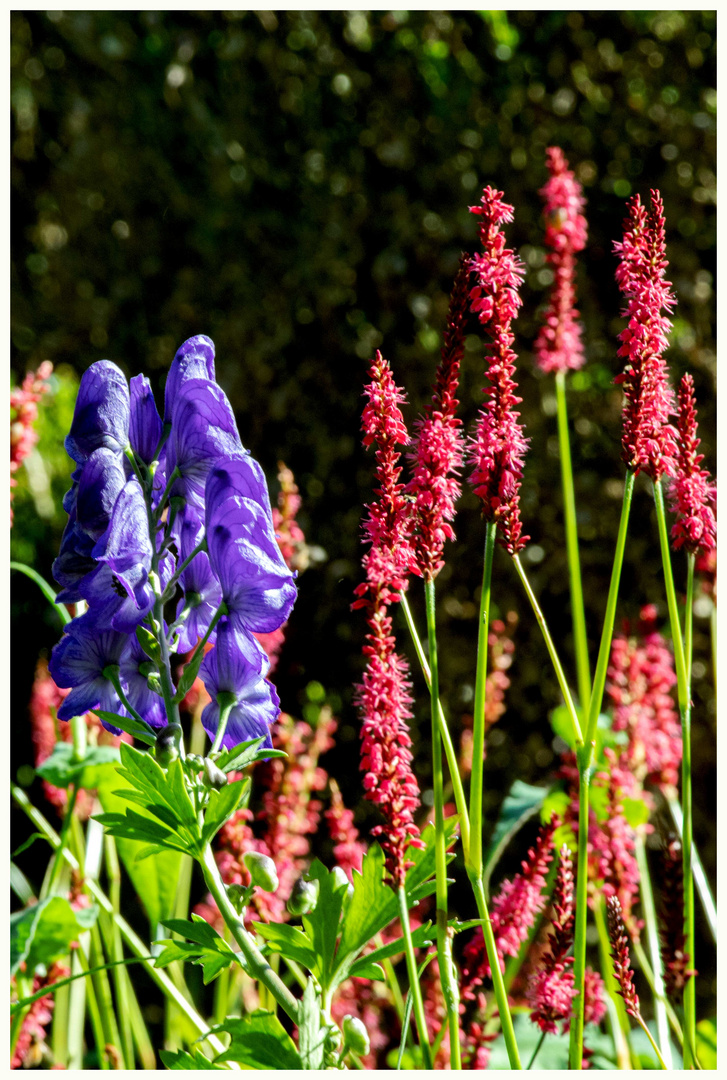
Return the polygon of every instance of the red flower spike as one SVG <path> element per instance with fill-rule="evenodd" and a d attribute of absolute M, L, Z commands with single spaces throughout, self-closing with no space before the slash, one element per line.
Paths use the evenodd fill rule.
<path fill-rule="evenodd" d="M 624 392 L 622 457 L 628 468 L 637 473 L 643 471 L 656 482 L 663 475 L 674 475 L 677 451 L 676 432 L 668 420 L 674 411 L 674 395 L 668 381 L 668 369 L 663 356 L 672 324 L 660 311 L 670 313 L 677 302 L 670 283 L 664 279 L 666 268 L 663 203 L 658 191 L 651 190 L 651 207 L 648 213 L 637 194 L 628 203 L 629 217 L 625 220 L 623 240 L 614 244 L 614 250 L 622 256 L 615 278 L 628 303 L 622 313 L 629 323 L 619 336 L 621 343 L 618 354 L 626 360 L 625 370 L 614 381 L 622 386 Z"/>
<path fill-rule="evenodd" d="M 549 249 L 547 261 L 553 269 L 554 279 L 542 328 L 534 344 L 534 350 L 539 368 L 543 373 L 576 370 L 582 366 L 585 360 L 581 338 L 581 327 L 576 307 L 575 272 L 575 253 L 584 249 L 587 237 L 587 223 L 582 211 L 585 205 L 582 190 L 559 147 L 549 147 L 546 152 L 546 163 L 551 177 L 539 193 L 545 202 L 544 213 L 546 223 L 545 244 Z"/>
<path fill-rule="evenodd" d="M 633 982 L 633 972 L 631 968 L 628 940 L 620 904 L 617 896 L 610 896 L 607 900 L 608 927 L 612 953 L 614 972 L 614 977 L 619 984 L 618 992 L 624 999 L 627 1014 L 635 1018 L 640 1015 L 639 1000 Z"/>
<path fill-rule="evenodd" d="M 50 391 L 48 381 L 54 368 L 50 361 L 43 361 L 35 372 L 28 372 L 21 386 L 13 389 L 10 394 L 10 471 L 11 475 L 10 484 L 12 501 L 12 489 L 18 484 L 13 474 L 19 469 L 22 462 L 31 452 L 38 441 L 39 437 L 33 426 L 38 417 L 38 405 L 44 394 Z M 11 526 L 12 524 L 12 504 L 11 506 Z"/>
<path fill-rule="evenodd" d="M 443 565 L 442 552 L 445 540 L 455 538 L 450 522 L 454 519 L 456 501 L 462 489 L 457 477 L 462 465 L 464 450 L 460 419 L 456 417 L 459 371 L 464 349 L 464 330 L 467 312 L 469 268 L 469 259 L 463 255 L 454 281 L 440 362 L 437 372 L 432 402 L 415 424 L 416 436 L 414 450 L 408 455 L 413 467 L 413 476 L 406 489 L 408 495 L 414 499 L 416 530 L 413 538 L 414 570 L 427 580 L 433 580 Z"/>
<path fill-rule="evenodd" d="M 513 250 L 505 248 L 505 239 L 499 224 L 513 220 L 513 208 L 502 201 L 502 194 L 487 186 L 483 193 L 480 207 L 470 207 L 470 211 L 481 216 L 480 237 L 484 250 L 483 254 L 474 256 L 471 263 L 478 282 L 470 291 L 471 307 L 491 337 L 487 375 L 486 402 L 480 412 L 471 446 L 470 459 L 475 468 L 470 480 L 476 495 L 481 499 L 484 519 L 497 522 L 499 543 L 512 555 L 518 554 L 530 537 L 522 535 L 519 501 L 524 456 L 528 446 L 516 407 L 520 402 L 514 377 L 516 355 L 512 349 L 514 338 L 510 325 L 521 304 L 519 290 L 525 270 Z"/>
<path fill-rule="evenodd" d="M 677 834 L 671 834 L 665 843 L 661 853 L 662 878 L 661 882 L 660 923 L 661 951 L 663 966 L 665 991 L 668 997 L 678 1000 L 688 978 L 698 973 L 688 969 L 690 957 L 685 951 L 683 877 L 682 846 Z"/>
<path fill-rule="evenodd" d="M 530 1018 L 544 1032 L 556 1033 L 558 1021 L 565 1020 L 570 1016 L 573 999 L 575 995 L 573 975 L 571 970 L 572 958 L 567 955 L 573 943 L 574 925 L 574 883 L 572 857 L 566 845 L 560 850 L 560 858 L 552 900 L 552 930 L 548 940 L 548 948 L 540 958 L 538 967 L 528 984 L 527 999 L 532 1007 Z"/>
<path fill-rule="evenodd" d="M 678 449 L 675 478 L 671 488 L 671 508 L 678 519 L 670 532 L 675 551 L 684 546 L 690 554 L 703 555 L 716 548 L 716 486 L 710 482 L 710 475 L 707 470 L 699 468 L 704 456 L 697 453 L 700 441 L 697 435 L 697 416 L 693 377 L 685 373 L 679 386 L 678 399 Z"/>

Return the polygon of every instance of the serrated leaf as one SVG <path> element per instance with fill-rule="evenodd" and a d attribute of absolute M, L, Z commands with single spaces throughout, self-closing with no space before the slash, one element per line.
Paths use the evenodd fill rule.
<path fill-rule="evenodd" d="M 131 810 L 127 810 L 125 814 L 112 813 L 95 815 L 94 819 L 100 822 L 113 836 L 157 845 L 174 850 L 189 853 L 189 846 L 173 831 Z"/>
<path fill-rule="evenodd" d="M 161 923 L 164 927 L 194 943 L 215 948 L 223 946 L 229 950 L 228 945 L 221 936 L 206 920 L 193 914 L 191 920 L 172 918 L 168 918 Z"/>
<path fill-rule="evenodd" d="M 119 761 L 119 752 L 116 747 L 108 746 L 89 747 L 81 761 L 76 760 L 73 744 L 60 742 L 55 745 L 51 754 L 36 770 L 37 775 L 59 788 L 65 788 L 72 783 L 81 788 L 96 789 L 108 773 L 108 765 Z"/>
<path fill-rule="evenodd" d="M 11 916 L 11 974 L 15 974 L 21 963 L 25 962 L 28 974 L 32 974 L 38 964 L 50 965 L 68 952 L 70 944 L 78 938 L 79 934 L 94 924 L 98 916 L 98 905 L 93 905 L 76 913 L 66 897 L 52 896 Z"/>
<path fill-rule="evenodd" d="M 315 966 L 311 969 L 318 979 L 324 990 L 330 985 L 335 949 L 340 927 L 340 916 L 349 883 L 338 883 L 336 877 L 316 858 L 308 871 L 308 878 L 319 881 L 319 892 L 315 908 L 310 913 L 303 916 L 302 920 L 305 931 L 312 945 L 316 958 Z"/>
<path fill-rule="evenodd" d="M 230 1047 L 215 1059 L 218 1063 L 233 1061 L 248 1069 L 299 1070 L 304 1067 L 299 1053 L 277 1016 L 271 1013 L 259 1010 L 239 1018 L 230 1017 L 222 1024 L 211 1029 L 212 1034 L 227 1033 L 231 1036 Z"/>
<path fill-rule="evenodd" d="M 374 981 L 385 981 L 386 977 L 385 971 L 378 963 L 368 960 L 368 956 L 363 958 L 359 958 L 348 972 L 346 978 L 353 976 L 360 978 L 365 978 Z"/>
<path fill-rule="evenodd" d="M 513 784 L 503 802 L 498 820 L 492 833 L 488 847 L 484 855 L 484 867 L 483 878 L 485 890 L 488 890 L 490 876 L 499 859 L 513 837 L 531 816 L 538 811 L 547 795 L 549 788 L 535 787 L 517 779 Z"/>
<path fill-rule="evenodd" d="M 260 749 L 264 736 L 240 744 L 227 751 L 218 758 L 215 763 L 221 770 L 227 773 L 233 771 L 240 771 L 259 760 L 287 756 L 283 750 Z"/>
<path fill-rule="evenodd" d="M 308 978 L 304 993 L 299 1005 L 298 1029 L 299 1035 L 299 1051 L 302 1068 L 306 1070 L 317 1070 L 323 1068 L 324 1048 L 326 1033 L 321 1027 L 321 1008 L 312 979 Z"/>
<path fill-rule="evenodd" d="M 159 1055 L 164 1065 L 170 1070 L 205 1070 L 226 1071 L 221 1066 L 209 1061 L 199 1050 L 194 1049 L 191 1054 L 184 1050 L 170 1051 L 161 1049 Z"/>
<path fill-rule="evenodd" d="M 92 710 L 99 718 L 129 734 L 148 745 L 154 745 L 156 741 L 156 735 L 153 729 L 149 725 L 144 722 L 140 722 L 131 717 L 122 717 L 115 713 L 99 709 Z"/>
<path fill-rule="evenodd" d="M 316 961 L 316 954 L 310 939 L 304 931 L 288 924 L 260 923 L 255 922 L 253 926 L 256 931 L 268 944 L 272 950 L 303 965 L 308 971 L 312 971 Z"/>
<path fill-rule="evenodd" d="M 165 940 L 156 943 L 163 947 L 155 960 L 155 966 L 164 967 L 176 960 L 182 960 L 203 966 L 203 980 L 206 984 L 231 964 L 239 961 L 239 957 L 213 927 L 200 917 L 193 915 L 192 920 L 178 919 L 166 919 L 163 924 L 169 930 L 185 937 L 187 941 Z"/>
<path fill-rule="evenodd" d="M 215 789 L 211 791 L 208 804 L 205 813 L 202 831 L 202 843 L 209 843 L 219 830 L 238 808 L 245 795 L 246 789 L 250 782 L 249 777 L 245 777 L 240 780 L 229 783 L 219 790 Z"/>
<path fill-rule="evenodd" d="M 405 943 L 403 938 L 399 938 L 376 949 L 355 961 L 349 971 L 349 977 L 377 977 L 365 973 L 364 969 L 371 965 L 375 965 L 385 959 L 404 953 L 405 949 Z M 412 932 L 412 943 L 415 948 L 422 948 L 432 943 L 434 936 L 431 922 L 428 921 Z"/>

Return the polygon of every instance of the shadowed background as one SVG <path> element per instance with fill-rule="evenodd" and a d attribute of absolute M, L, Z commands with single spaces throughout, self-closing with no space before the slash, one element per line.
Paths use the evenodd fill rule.
<path fill-rule="evenodd" d="M 535 373 L 530 351 L 552 274 L 545 265 L 540 199 L 546 146 L 560 144 L 586 191 L 590 241 L 579 261 L 579 305 L 585 325 L 586 368 L 568 380 L 587 621 L 595 658 L 619 514 L 624 470 L 620 460 L 620 392 L 614 385 L 620 305 L 611 243 L 620 237 L 626 197 L 658 186 L 665 200 L 670 278 L 678 297 L 669 357 L 674 383 L 689 369 L 695 377 L 706 466 L 715 466 L 715 12 L 60 12 L 12 14 L 13 195 L 12 334 L 15 376 L 49 358 L 62 376 L 52 407 L 42 409 L 44 476 L 17 489 L 13 552 L 48 576 L 64 523 L 60 502 L 72 468 L 62 449 L 75 397 L 74 381 L 96 359 L 111 358 L 130 376 L 146 371 L 160 397 L 173 352 L 190 334 L 207 333 L 216 342 L 218 380 L 233 403 L 242 438 L 273 481 L 279 459 L 292 468 L 304 498 L 300 518 L 314 557 L 303 577 L 277 679 L 284 707 L 295 714 L 311 679 L 324 684 L 340 719 L 336 748 L 325 759 L 365 831 L 378 817 L 359 797 L 357 718 L 350 698 L 361 671 L 362 618 L 348 609 L 360 573 L 360 518 L 371 493 L 372 461 L 359 447 L 359 422 L 367 359 L 380 347 L 408 393 L 410 422 L 429 397 L 452 280 L 461 251 L 477 249 L 476 222 L 468 210 L 486 183 L 501 188 L 517 215 L 506 233 L 528 268 L 517 332 L 522 412 L 531 444 L 521 499 L 525 529 L 533 539 L 523 558 L 574 681 L 552 380 Z M 544 782 L 557 759 L 547 714 L 560 698 L 544 647 L 507 555 L 497 550 L 493 594 L 499 614 L 519 613 L 508 711 L 490 734 L 485 780 L 490 821 L 514 778 Z M 456 738 L 472 698 L 483 531 L 474 498 L 466 492 L 438 584 L 442 688 Z M 715 862 L 714 698 L 711 687 L 707 620 L 696 619 L 694 751 L 696 840 L 711 873 Z M 13 580 L 14 773 L 32 755 L 24 717 L 37 651 L 49 651 L 59 634 L 54 618 L 25 580 Z M 667 622 L 650 487 L 638 480 L 617 620 L 654 601 Z M 481 398 L 482 342 L 473 319 L 462 371 L 462 416 L 471 424 Z M 423 788 L 428 786 L 428 705 L 416 675 L 416 769 Z M 415 581 L 410 595 L 423 627 L 421 587 Z M 685 588 L 685 559 L 675 560 L 677 589 Z"/>

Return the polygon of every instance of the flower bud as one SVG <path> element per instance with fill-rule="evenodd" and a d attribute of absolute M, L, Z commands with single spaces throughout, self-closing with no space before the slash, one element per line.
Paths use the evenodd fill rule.
<path fill-rule="evenodd" d="M 349 887 L 349 881 L 345 871 L 339 866 L 335 866 L 331 872 L 334 879 L 333 885 L 334 889 L 338 889 L 344 886 Z"/>
<path fill-rule="evenodd" d="M 251 889 L 247 887 L 237 884 L 231 884 L 226 887 L 227 894 L 229 899 L 239 916 L 242 912 L 243 908 L 249 900 Z"/>
<path fill-rule="evenodd" d="M 287 911 L 294 916 L 300 916 L 308 914 L 314 910 L 318 899 L 319 885 L 318 881 L 309 881 L 301 877 L 296 881 L 287 904 Z"/>
<path fill-rule="evenodd" d="M 252 883 L 267 892 L 276 892 L 279 886 L 275 864 L 272 859 L 261 853 L 252 851 L 245 854 L 243 860 L 250 874 Z"/>
<path fill-rule="evenodd" d="M 370 1051 L 370 1044 L 368 1032 L 364 1024 L 360 1019 L 347 1013 L 343 1020 L 342 1028 L 345 1041 L 348 1046 L 359 1056 L 366 1056 Z"/>
<path fill-rule="evenodd" d="M 207 756 L 204 760 L 205 783 L 211 787 L 220 790 L 227 784 L 228 780 L 226 774 L 216 766 L 214 762 L 210 760 Z"/>
<path fill-rule="evenodd" d="M 165 727 L 158 733 L 155 748 L 155 756 L 157 761 L 163 768 L 167 768 L 175 759 L 179 757 L 179 744 L 182 734 L 181 726 L 177 724 L 170 724 Z"/>

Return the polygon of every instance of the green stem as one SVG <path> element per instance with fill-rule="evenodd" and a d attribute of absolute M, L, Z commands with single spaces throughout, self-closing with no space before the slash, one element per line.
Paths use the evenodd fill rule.
<path fill-rule="evenodd" d="M 446 846 L 444 831 L 444 806 L 443 795 L 442 750 L 438 722 L 439 683 L 436 626 L 435 584 L 433 580 L 426 580 L 425 586 L 428 638 L 431 675 L 431 696 L 432 758 L 435 820 L 436 912 L 437 947 L 440 979 L 447 1012 L 450 1037 L 451 1069 L 461 1070 L 459 1026 L 459 997 L 451 954 L 451 939 L 448 933 L 448 900 Z"/>
<path fill-rule="evenodd" d="M 94 1035 L 100 1069 L 108 1070 L 110 1067 L 105 1047 L 106 1041 L 104 1029 L 94 987 L 92 978 L 86 978 L 84 982 L 89 1014 Z M 83 949 L 80 945 L 76 952 L 82 970 L 87 976 L 89 973 L 89 965 Z"/>
<path fill-rule="evenodd" d="M 61 830 L 60 843 L 61 847 L 65 845 L 69 835 L 78 793 L 78 788 L 75 783 L 67 794 L 67 803 Z M 63 862 L 59 848 L 54 854 L 50 875 L 44 880 L 39 899 L 42 900 L 52 894 L 57 884 Z"/>
<path fill-rule="evenodd" d="M 470 821 L 456 755 L 442 706 L 441 700 L 437 700 L 439 730 L 448 764 L 457 812 L 459 816 L 462 845 L 466 857 L 470 842 Z M 406 594 L 401 593 L 401 606 L 427 686 L 431 693 L 431 674 L 421 641 L 415 625 Z"/>
<path fill-rule="evenodd" d="M 568 424 L 564 371 L 558 371 L 555 377 L 558 418 L 558 429 L 567 552 L 568 556 L 574 641 L 580 702 L 583 714 L 587 716 L 591 689 L 590 668 L 580 565 L 574 486 Z"/>
<path fill-rule="evenodd" d="M 299 1004 L 259 951 L 253 939 L 244 926 L 243 920 L 235 910 L 229 899 L 211 848 L 208 843 L 199 861 L 208 887 L 227 926 L 240 947 L 246 965 L 252 976 L 264 984 L 281 1007 L 294 1022 L 298 1023 Z"/>
<path fill-rule="evenodd" d="M 698 851 L 692 841 L 692 865 L 694 881 L 701 900 L 703 909 L 714 943 L 717 943 L 717 915 L 715 901 Z M 676 796 L 666 798 L 678 834 L 681 842 L 683 835 L 683 817 L 681 805 Z"/>
<path fill-rule="evenodd" d="M 684 819 L 682 849 L 683 857 L 685 948 L 692 965 L 695 961 L 695 933 L 694 886 L 692 874 L 692 832 L 691 717 L 690 681 L 688 675 L 673 577 L 662 486 L 660 480 L 654 483 L 654 494 L 666 594 L 670 620 L 677 678 L 677 687 L 682 726 L 683 751 L 682 756 L 682 804 Z M 684 1048 L 683 1065 L 685 1070 L 694 1067 L 692 1048 L 696 1045 L 696 989 L 694 976 L 689 976 L 684 987 Z M 689 576 L 688 593 L 693 592 L 693 559 Z M 687 603 L 686 620 L 690 623 L 692 603 Z M 691 642 L 691 629 L 687 629 L 687 636 Z"/>
<path fill-rule="evenodd" d="M 687 560 L 687 588 L 685 610 L 685 661 L 688 697 L 691 701 L 692 662 L 693 644 L 693 621 L 695 554 L 688 553 Z"/>
<path fill-rule="evenodd" d="M 657 993 L 654 972 L 641 943 L 637 939 L 632 939 L 633 952 L 637 959 L 641 970 L 653 994 L 664 1006 L 668 1021 L 680 1047 L 683 1047 L 684 1038 L 682 1028 L 676 1013 L 670 1001 L 664 994 L 662 989 L 661 996 Z"/>
<path fill-rule="evenodd" d="M 465 852 L 465 859 L 468 875 L 481 880 L 483 871 L 482 836 L 483 829 L 482 810 L 486 723 L 485 718 L 490 605 L 491 601 L 491 580 L 497 527 L 495 522 L 487 522 L 486 529 L 479 617 L 473 724 L 472 769 L 470 783 L 470 842 L 469 853 Z"/>
<path fill-rule="evenodd" d="M 671 1068 L 671 1049 L 669 1037 L 669 1024 L 665 1004 L 661 954 L 655 905 L 648 863 L 643 838 L 637 835 L 636 844 L 636 854 L 639 870 L 640 890 L 645 926 L 653 976 L 654 1011 L 662 1057 L 669 1062 L 667 1067 Z"/>
<path fill-rule="evenodd" d="M 89 958 L 90 963 L 96 968 L 95 974 L 91 976 L 98 1001 L 105 1046 L 112 1048 L 114 1057 L 118 1059 L 122 1068 L 133 1068 L 133 1054 L 130 1062 L 125 1061 L 122 1051 L 122 1045 L 110 983 L 106 966 L 107 960 L 103 950 L 98 922 L 91 927 L 91 946 Z"/>
<path fill-rule="evenodd" d="M 405 945 L 405 950 L 411 997 L 425 1069 L 431 1071 L 433 1065 L 420 985 L 413 945 L 409 919 L 406 895 L 403 885 L 397 891 L 399 903 L 399 914 Z"/>
<path fill-rule="evenodd" d="M 637 1022 L 641 1027 L 647 1036 L 653 1048 L 662 1069 L 667 1070 L 667 1066 L 653 1037 L 647 1025 L 639 1013 L 637 1013 L 635 1018 Z"/>
<path fill-rule="evenodd" d="M 203 538 L 186 559 L 178 566 L 173 575 L 167 584 L 162 595 L 162 602 L 164 603 L 173 597 L 177 584 L 182 574 L 199 553 L 207 550 L 206 538 Z"/>
<path fill-rule="evenodd" d="M 141 715 L 134 708 L 129 701 L 124 691 L 120 681 L 119 666 L 115 664 L 111 664 L 106 666 L 103 671 L 103 675 L 111 682 L 120 701 L 134 719 L 146 726 L 146 723 Z"/>
<path fill-rule="evenodd" d="M 483 921 L 482 930 L 492 978 L 495 996 L 500 1016 L 500 1020 L 511 1069 L 522 1070 L 509 1004 L 498 953 L 481 878 L 469 875 L 477 904 L 479 916 Z"/>
<path fill-rule="evenodd" d="M 565 674 L 546 622 L 518 555 L 511 557 L 522 582 L 539 626 L 551 659 L 571 722 L 573 733 L 573 740 L 576 747 L 583 747 L 583 736 L 579 719 L 572 698 Z"/>
<path fill-rule="evenodd" d="M 540 1037 L 529 1062 L 525 1069 L 529 1071 L 532 1069 L 536 1059 L 544 1042 L 546 1031 L 542 1031 Z"/>
<path fill-rule="evenodd" d="M 235 701 L 230 702 L 228 701 L 225 705 L 221 707 L 217 730 L 214 739 L 210 752 L 211 755 L 220 749 L 224 736 L 231 711 L 235 704 Z"/>
<path fill-rule="evenodd" d="M 123 967 L 116 967 L 112 970 L 119 1017 L 123 1054 L 129 1069 L 133 1069 L 135 1060 L 132 1027 L 132 1018 L 129 997 L 130 984 Z M 120 914 L 121 874 L 114 838 L 107 833 L 104 838 L 107 876 L 110 898 L 115 914 Z M 113 920 L 109 920 L 110 926 L 110 951 L 115 962 L 123 961 L 123 945 L 119 928 Z"/>

